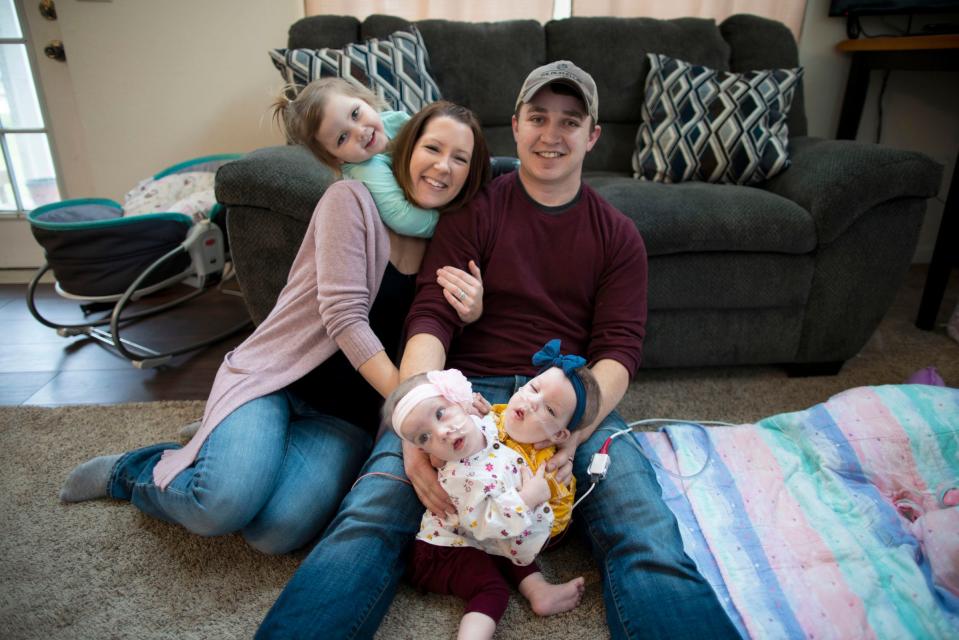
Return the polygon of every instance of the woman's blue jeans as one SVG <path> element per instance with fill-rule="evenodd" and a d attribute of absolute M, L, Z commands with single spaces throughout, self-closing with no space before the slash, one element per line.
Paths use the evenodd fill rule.
<path fill-rule="evenodd" d="M 602 573 L 607 620 L 612 638 L 739 638 L 714 593 L 684 551 L 675 519 L 661 499 L 661 491 L 649 462 L 633 447 L 615 443 L 610 450 L 612 462 L 608 476 L 574 512 L 574 521 L 583 527 Z M 409 485 L 381 475 L 363 478 L 347 496 L 333 523 L 294 575 L 263 622 L 256 638 L 368 638 L 374 634 L 387 610 L 407 560 L 406 551 L 415 534 L 424 508 Z M 588 441 L 579 447 L 574 469 L 581 492 L 589 488 L 588 463 L 613 429 L 626 428 L 622 418 L 614 411 Z M 362 472 L 385 472 L 404 477 L 400 444 L 394 433 L 385 434 Z M 529 379 L 523 376 L 472 379 L 474 388 L 492 403 L 503 403 Z"/>
<path fill-rule="evenodd" d="M 111 497 L 128 500 L 146 514 L 181 525 L 192 532 L 207 537 L 239 532 L 252 547 L 269 554 L 289 553 L 315 539 L 333 517 L 343 496 L 347 493 L 371 447 L 371 438 L 366 432 L 342 420 L 316 412 L 292 393 L 279 391 L 243 404 L 220 423 L 202 446 L 194 465 L 183 471 L 162 492 L 153 482 L 153 470 L 163 450 L 179 447 L 173 443 L 159 444 L 128 452 L 115 465 L 107 488 Z"/>

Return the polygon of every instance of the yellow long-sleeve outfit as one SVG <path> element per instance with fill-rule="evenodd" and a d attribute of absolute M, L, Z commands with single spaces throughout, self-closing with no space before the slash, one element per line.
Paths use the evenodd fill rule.
<path fill-rule="evenodd" d="M 550 489 L 551 496 L 548 502 L 554 513 L 554 522 L 550 533 L 550 537 L 555 537 L 566 529 L 570 523 L 575 495 L 576 483 L 575 477 L 571 478 L 568 485 L 564 485 L 556 481 L 552 473 L 546 473 L 546 479 Z M 491 407 L 491 412 L 495 419 L 500 441 L 519 453 L 533 473 L 554 455 L 557 447 L 553 446 L 538 450 L 530 443 L 521 443 L 514 440 L 506 433 L 504 426 L 504 415 L 507 404 L 498 404 Z"/>

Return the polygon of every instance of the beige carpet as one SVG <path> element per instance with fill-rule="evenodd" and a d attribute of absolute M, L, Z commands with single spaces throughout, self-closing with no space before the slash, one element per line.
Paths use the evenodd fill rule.
<path fill-rule="evenodd" d="M 97 454 L 117 452 L 156 441 L 173 439 L 179 426 L 199 416 L 203 406 L 197 402 L 170 402 L 98 407 L 0 408 L 0 637 L 13 639 L 142 638 L 249 638 L 303 555 L 268 558 L 248 549 L 237 536 L 203 540 L 176 527 L 144 516 L 124 502 L 100 501 L 65 506 L 56 499 L 60 482 L 74 465 Z M 790 379 L 775 367 L 643 371 L 620 408 L 627 420 L 662 416 L 749 422 L 774 413 L 804 409 L 848 387 L 898 382 L 920 367 L 935 365 L 950 386 L 959 386 L 959 346 L 940 329 L 926 334 L 912 327 L 918 293 L 917 282 L 904 291 L 868 346 L 835 377 Z M 544 572 L 554 580 L 586 575 L 588 592 L 582 605 L 573 612 L 544 620 L 535 618 L 523 601 L 515 596 L 500 627 L 497 638 L 606 638 L 599 575 L 591 566 L 582 542 L 574 538 L 567 546 L 543 557 Z M 404 587 L 390 610 L 378 638 L 453 638 L 462 606 L 455 599 L 419 595 Z"/>

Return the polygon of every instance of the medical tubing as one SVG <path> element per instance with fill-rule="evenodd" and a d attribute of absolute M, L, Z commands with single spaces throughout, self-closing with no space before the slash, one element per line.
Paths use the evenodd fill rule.
<path fill-rule="evenodd" d="M 602 428 L 598 431 L 612 431 L 613 433 L 604 443 L 598 453 L 607 453 L 612 441 L 616 438 L 627 433 L 632 433 L 637 426 L 653 424 L 685 424 L 699 429 L 706 438 L 706 459 L 700 469 L 693 474 L 683 475 L 672 471 L 647 456 L 640 445 L 634 439 L 630 439 L 631 444 L 654 466 L 674 478 L 682 480 L 690 480 L 702 474 L 708 466 L 711 460 L 713 450 L 709 436 L 705 429 L 705 425 L 716 426 L 735 426 L 727 422 L 703 420 L 687 420 L 664 418 L 651 418 L 628 423 L 626 429 L 617 430 L 612 427 Z"/>
<path fill-rule="evenodd" d="M 598 481 L 593 481 L 590 487 L 579 499 L 575 501 L 571 508 L 571 511 L 575 509 L 587 496 L 591 493 L 598 483 Z"/>

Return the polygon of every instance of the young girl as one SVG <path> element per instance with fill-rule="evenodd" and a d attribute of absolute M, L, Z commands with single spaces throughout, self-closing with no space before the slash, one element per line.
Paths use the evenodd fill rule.
<path fill-rule="evenodd" d="M 439 216 L 437 209 L 417 206 L 414 195 L 406 184 L 399 184 L 393 172 L 393 161 L 389 143 L 412 116 L 405 112 L 385 110 L 387 104 L 369 89 L 348 82 L 340 78 L 324 78 L 310 82 L 291 100 L 282 92 L 273 105 L 273 118 L 285 131 L 287 138 L 308 148 L 318 160 L 345 178 L 362 181 L 369 190 L 381 218 L 388 227 L 400 235 L 424 238 L 432 238 Z M 444 289 L 444 295 L 463 321 L 468 323 L 477 320 L 482 310 L 482 284 L 480 270 L 474 261 L 468 263 L 470 274 L 454 267 L 445 267 L 438 275 L 438 282 Z M 466 203 L 461 193 L 442 208 L 452 210 Z M 441 181 L 432 185 L 440 192 L 448 186 Z"/>
<path fill-rule="evenodd" d="M 454 517 L 425 512 L 414 549 L 410 575 L 414 586 L 432 592 L 457 595 L 467 601 L 467 611 L 460 624 L 459 637 L 491 637 L 507 603 L 509 593 L 504 574 L 516 585 L 538 615 L 551 615 L 577 607 L 585 587 L 581 576 L 559 586 L 547 583 L 535 564 L 534 558 L 549 538 L 555 521 L 543 465 L 531 471 L 527 456 L 520 457 L 499 438 L 503 428 L 512 430 L 512 438 L 527 444 L 544 441 L 560 442 L 569 437 L 569 429 L 593 420 L 599 405 L 598 387 L 581 358 L 551 359 L 546 370 L 515 393 L 508 404 L 482 419 L 472 414 L 473 393 L 470 384 L 458 370 L 436 371 L 418 375 L 400 384 L 384 405 L 384 411 L 398 435 L 445 463 L 439 471 L 439 480 L 458 510 Z"/>
<path fill-rule="evenodd" d="M 352 84 L 340 78 L 325 78 L 311 81 L 291 100 L 284 91 L 273 104 L 273 118 L 281 125 L 289 139 L 310 149 L 317 159 L 345 178 L 360 180 L 369 189 L 384 222 L 397 233 L 417 237 L 431 237 L 439 217 L 438 211 L 419 207 L 407 200 L 393 175 L 391 157 L 387 152 L 389 142 L 410 118 L 406 112 L 385 110 L 387 104 L 369 89 Z"/>

